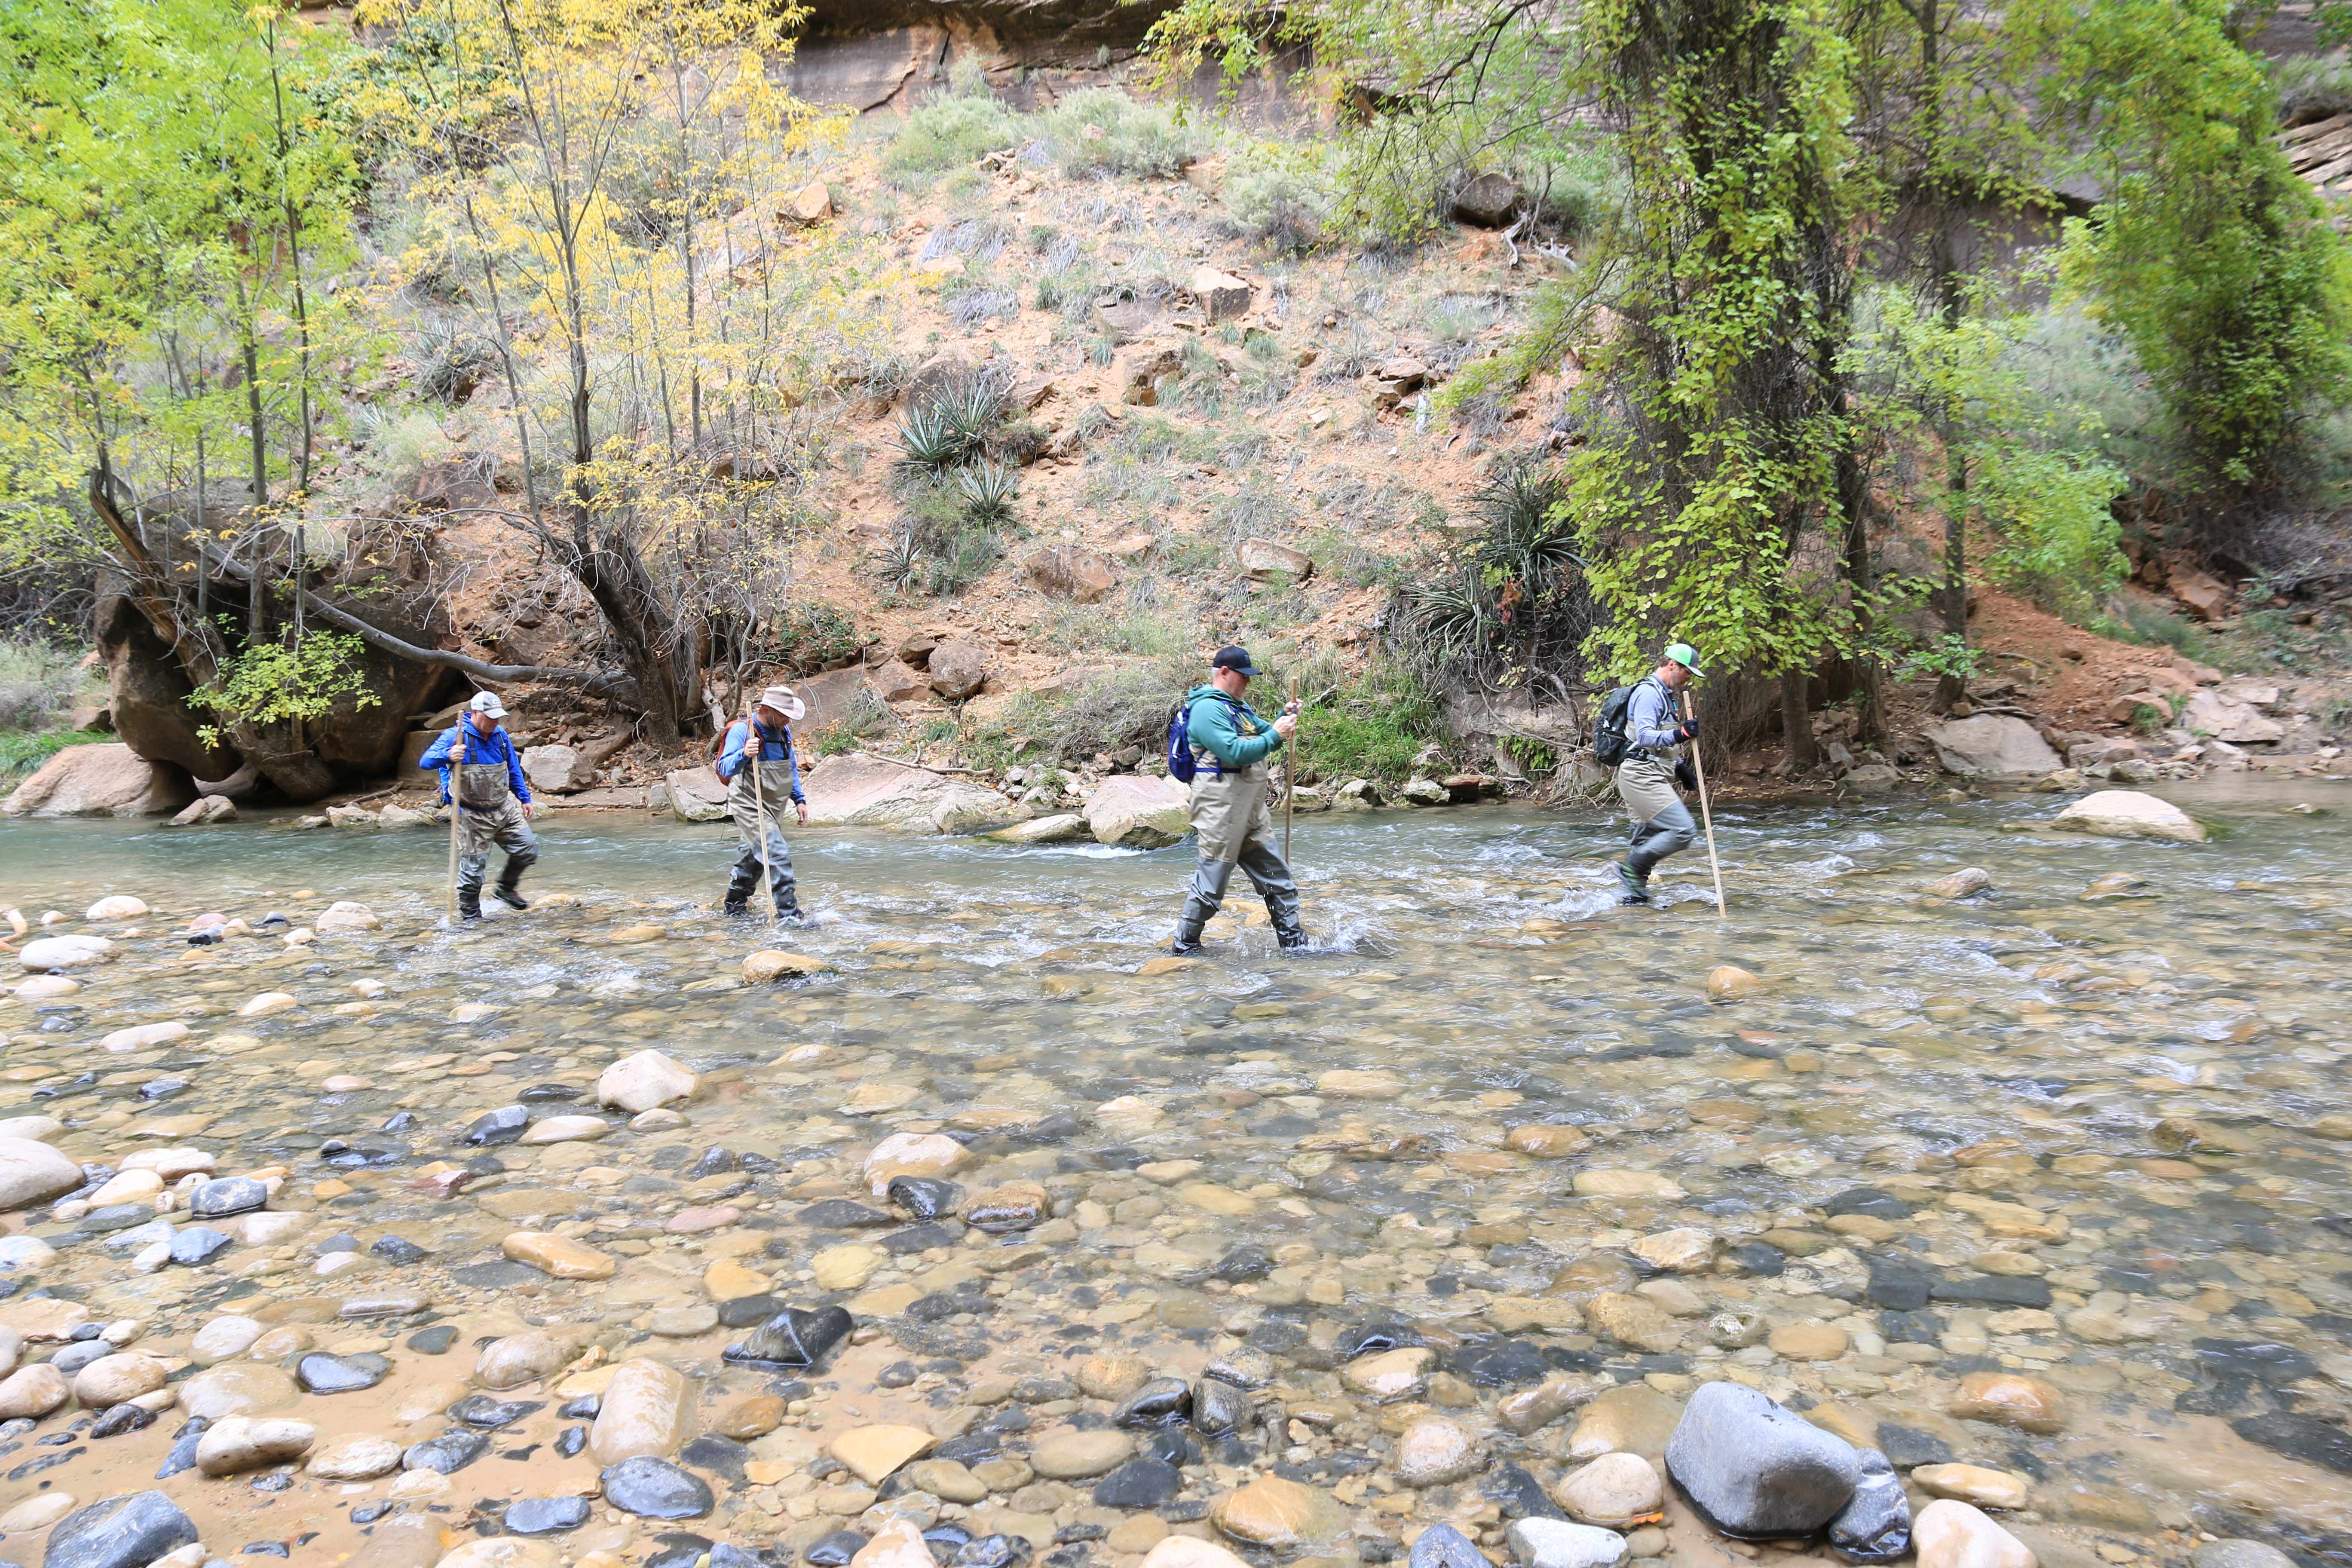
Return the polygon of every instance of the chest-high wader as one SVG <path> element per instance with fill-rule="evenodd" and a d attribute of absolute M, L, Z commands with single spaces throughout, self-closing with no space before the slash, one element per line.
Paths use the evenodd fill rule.
<path fill-rule="evenodd" d="M 452 749 L 452 793 L 457 806 L 458 888 L 461 916 L 477 915 L 490 848 L 504 849 L 507 858 L 499 879 L 502 898 L 511 895 L 523 871 L 536 861 L 539 847 L 512 788 L 506 761 L 457 761 L 484 743 L 473 736 Z"/>
<path fill-rule="evenodd" d="M 738 832 L 738 854 L 728 886 L 726 909 L 740 912 L 762 875 L 763 860 L 777 913 L 787 917 L 798 914 L 794 876 L 789 849 L 782 829 L 785 813 L 792 809 L 793 776 L 788 730 L 783 742 L 788 755 L 771 760 L 759 756 L 768 743 L 754 731 L 747 737 L 741 766 L 729 786 L 730 816 Z M 761 769 L 755 793 L 752 769 Z"/>

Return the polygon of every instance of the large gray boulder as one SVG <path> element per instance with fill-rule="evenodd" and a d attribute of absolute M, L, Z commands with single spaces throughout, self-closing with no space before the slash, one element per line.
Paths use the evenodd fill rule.
<path fill-rule="evenodd" d="M 728 788 L 710 765 L 672 771 L 664 778 L 673 815 L 685 823 L 716 822 L 728 816 Z"/>
<path fill-rule="evenodd" d="M 923 833 L 966 834 L 1023 819 L 1024 809 L 1000 793 L 971 782 L 861 752 L 828 758 L 803 776 L 810 826 L 887 827 Z"/>
<path fill-rule="evenodd" d="M 1189 829 L 1189 792 L 1184 785 L 1162 775 L 1117 774 L 1104 780 L 1088 797 L 1084 816 L 1097 841 L 1108 846 L 1157 849 L 1176 843 Z"/>
<path fill-rule="evenodd" d="M 960 638 L 940 642 L 931 652 L 928 663 L 929 683 L 940 696 L 950 700 L 961 700 L 982 691 L 992 669 L 987 652 L 975 644 Z"/>
<path fill-rule="evenodd" d="M 596 767 L 586 763 L 580 752 L 570 745 L 548 744 L 527 747 L 521 758 L 524 773 L 534 794 L 560 795 L 572 794 L 587 789 L 593 782 Z"/>
<path fill-rule="evenodd" d="M 2260 710 L 2254 703 L 2222 692 L 2200 689 L 2189 698 L 2179 717 L 2180 724 L 2197 735 L 2237 745 L 2273 743 L 2284 738 L 2286 726 Z"/>
<path fill-rule="evenodd" d="M 1712 1525 L 1735 1538 L 1763 1539 L 1810 1536 L 1837 1516 L 1856 1490 L 1864 1471 L 1857 1452 L 1850 1444 L 1788 1410 L 1756 1389 L 1727 1382 L 1702 1384 L 1685 1407 L 1666 1447 L 1666 1465 L 1675 1480 Z"/>
<path fill-rule="evenodd" d="M 2066 764 L 2032 725 L 2012 715 L 1976 714 L 1931 727 L 1925 732 L 1945 770 L 1966 777 L 2037 776 L 2057 771 Z"/>

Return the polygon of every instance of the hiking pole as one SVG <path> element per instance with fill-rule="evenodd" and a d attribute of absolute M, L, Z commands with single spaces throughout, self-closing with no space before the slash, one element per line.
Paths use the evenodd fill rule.
<path fill-rule="evenodd" d="M 748 760 L 754 784 L 757 838 L 760 849 L 762 874 L 771 895 L 772 926 L 782 923 L 781 905 L 774 883 L 767 838 L 768 824 L 765 813 L 761 764 L 763 758 L 756 756 Z M 746 751 L 751 751 L 755 746 L 763 754 L 764 743 L 759 736 L 756 714 L 746 717 Z"/>
<path fill-rule="evenodd" d="M 1290 859 L 1291 837 L 1297 784 L 1296 772 L 1297 730 L 1295 726 L 1286 742 L 1283 857 L 1286 863 Z M 1297 689 L 1294 679 L 1292 700 L 1297 701 Z"/>
<path fill-rule="evenodd" d="M 1704 765 L 1697 739 L 1695 733 L 1691 742 L 1691 755 L 1700 797 L 1711 871 L 1713 876 L 1719 919 L 1726 917 L 1725 900 L 1704 771 Z M 1693 718 L 1688 696 L 1685 692 L 1681 698 L 1683 716 L 1686 722 Z"/>
<path fill-rule="evenodd" d="M 465 718 L 462 714 L 458 721 L 457 744 L 451 764 L 449 790 L 450 826 L 449 864 L 447 891 L 447 919 L 453 930 L 457 926 L 457 915 L 459 796 L 462 778 Z"/>

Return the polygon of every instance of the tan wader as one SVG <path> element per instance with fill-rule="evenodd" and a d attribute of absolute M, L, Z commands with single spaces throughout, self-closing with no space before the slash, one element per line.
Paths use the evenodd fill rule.
<path fill-rule="evenodd" d="M 728 812 L 738 831 L 739 851 L 726 892 L 729 909 L 746 904 L 750 891 L 759 884 L 761 869 L 761 841 L 764 837 L 775 910 L 784 917 L 797 915 L 794 875 L 782 825 L 791 805 L 792 765 L 788 758 L 757 762 L 752 755 L 764 744 L 756 734 L 747 737 L 744 765 L 730 783 Z M 752 771 L 761 769 L 755 795 Z"/>
<path fill-rule="evenodd" d="M 522 873 L 538 858 L 538 843 L 510 787 L 507 764 L 500 763 L 467 763 L 453 768 L 454 792 L 458 807 L 458 889 L 461 904 L 478 903 L 486 873 L 489 848 L 494 845 L 507 852 L 499 880 L 499 888 L 513 892 Z"/>
<path fill-rule="evenodd" d="M 1297 890 L 1289 868 L 1275 846 L 1269 764 L 1265 760 L 1238 770 L 1221 770 L 1213 757 L 1203 754 L 1191 785 L 1190 818 L 1197 835 L 1199 860 L 1176 935 L 1179 948 L 1197 944 L 1202 929 L 1221 907 L 1233 871 L 1238 864 L 1264 900 L 1281 945 L 1287 949 L 1304 944 Z"/>
<path fill-rule="evenodd" d="M 1666 857 L 1689 847 L 1697 836 L 1697 827 L 1678 790 L 1673 763 L 1648 750 L 1631 751 L 1617 771 L 1615 787 L 1634 822 L 1626 865 L 1629 890 L 1639 893 L 1655 865 Z"/>

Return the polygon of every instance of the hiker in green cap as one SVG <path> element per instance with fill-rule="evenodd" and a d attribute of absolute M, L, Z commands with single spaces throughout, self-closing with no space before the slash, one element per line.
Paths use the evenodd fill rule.
<path fill-rule="evenodd" d="M 1305 947 L 1298 892 L 1288 866 L 1276 846 L 1270 805 L 1269 758 L 1293 733 L 1298 704 L 1294 700 L 1270 723 L 1247 704 L 1243 694 L 1260 671 L 1242 647 L 1227 646 L 1214 656 L 1210 681 L 1189 691 L 1180 712 L 1181 728 L 1171 723 L 1170 760 L 1171 776 L 1190 780 L 1190 816 L 1197 836 L 1199 859 L 1171 951 L 1177 955 L 1197 954 L 1204 924 L 1219 911 L 1231 875 L 1238 864 L 1265 900 L 1280 947 L 1288 952 Z"/>
<path fill-rule="evenodd" d="M 1634 819 L 1628 858 L 1617 868 L 1624 890 L 1619 903 L 1631 906 L 1650 904 L 1648 879 L 1658 861 L 1692 845 L 1698 829 L 1677 788 L 1696 790 L 1696 778 L 1680 749 L 1698 734 L 1695 718 L 1682 717 L 1677 694 L 1694 679 L 1701 677 L 1695 648 L 1684 642 L 1668 645 L 1657 668 L 1633 687 L 1625 710 L 1627 751 L 1614 775 L 1617 792 Z"/>

